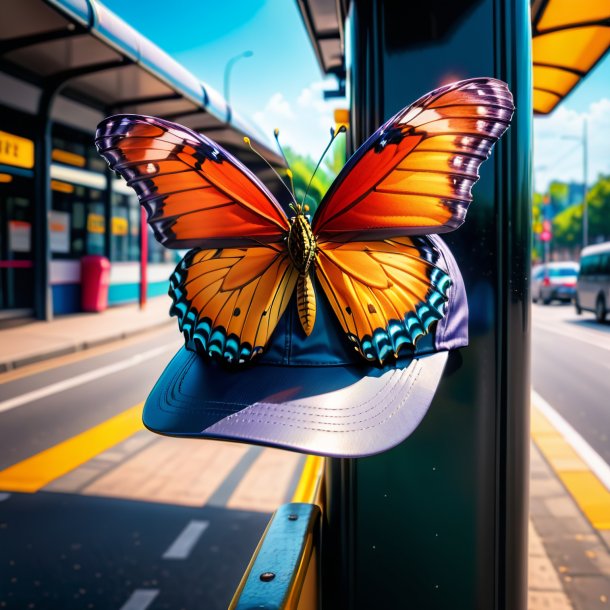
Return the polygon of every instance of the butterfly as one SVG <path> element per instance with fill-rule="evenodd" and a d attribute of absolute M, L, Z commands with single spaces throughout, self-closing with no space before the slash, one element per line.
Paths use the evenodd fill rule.
<path fill-rule="evenodd" d="M 352 346 L 367 360 L 381 363 L 414 345 L 442 317 L 451 278 L 437 266 L 420 236 L 451 231 L 463 224 L 479 168 L 510 123 L 514 108 L 512 96 L 505 82 L 490 78 L 475 78 L 446 85 L 427 94 L 389 119 L 352 155 L 319 204 L 311 221 L 304 205 L 295 202 L 290 216 L 257 177 L 226 150 L 210 139 L 183 126 L 158 118 L 130 114 L 110 116 L 98 126 L 95 146 L 108 163 L 136 192 L 157 240 L 168 248 L 191 248 L 169 279 L 173 310 L 190 349 L 232 363 L 244 363 L 261 353 L 295 293 L 299 317 L 304 333 L 309 336 L 315 324 L 316 304 L 322 290 Z"/>

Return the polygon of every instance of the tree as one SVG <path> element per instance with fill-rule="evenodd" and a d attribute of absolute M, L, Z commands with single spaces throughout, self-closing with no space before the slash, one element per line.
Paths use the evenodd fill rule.
<path fill-rule="evenodd" d="M 320 165 L 313 176 L 317 163 L 310 156 L 302 156 L 289 147 L 284 148 L 292 172 L 296 199 L 300 204 L 305 198 L 305 194 L 311 181 L 305 203 L 309 206 L 311 215 L 315 212 L 317 206 L 332 183 L 338 172 L 345 162 L 345 149 L 344 138 L 334 141 L 331 159 Z"/>

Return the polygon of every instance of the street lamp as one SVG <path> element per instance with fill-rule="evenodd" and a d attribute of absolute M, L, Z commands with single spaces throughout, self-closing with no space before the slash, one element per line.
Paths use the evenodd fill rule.
<path fill-rule="evenodd" d="M 225 67 L 224 74 L 224 96 L 227 107 L 227 115 L 226 122 L 230 122 L 232 114 L 230 103 L 230 76 L 233 66 L 242 59 L 252 57 L 254 52 L 247 50 L 229 59 Z"/>
<path fill-rule="evenodd" d="M 567 139 L 576 140 L 580 142 L 583 148 L 583 228 L 583 248 L 588 245 L 588 214 L 587 191 L 588 163 L 588 139 L 587 120 L 585 116 L 583 120 L 583 130 L 582 137 L 576 136 L 562 136 L 563 139 Z"/>

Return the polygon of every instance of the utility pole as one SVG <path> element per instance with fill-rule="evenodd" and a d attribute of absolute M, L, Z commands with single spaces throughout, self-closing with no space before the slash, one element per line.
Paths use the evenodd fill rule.
<path fill-rule="evenodd" d="M 588 165 L 588 141 L 587 119 L 586 116 L 583 120 L 583 135 L 582 139 L 583 151 L 583 248 L 588 245 L 588 214 L 587 191 Z"/>

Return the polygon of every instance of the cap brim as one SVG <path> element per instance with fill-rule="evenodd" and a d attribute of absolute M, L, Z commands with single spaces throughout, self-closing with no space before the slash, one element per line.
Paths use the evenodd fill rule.
<path fill-rule="evenodd" d="M 440 352 L 415 358 L 404 368 L 387 367 L 380 369 L 358 365 L 332 366 L 288 366 L 260 364 L 234 370 L 209 362 L 183 347 L 170 362 L 152 391 L 145 405 L 143 419 L 145 426 L 151 430 L 165 435 L 230 440 L 259 444 L 314 454 L 338 457 L 361 457 L 385 451 L 400 443 L 414 431 L 426 413 L 442 376 L 448 353 Z"/>

